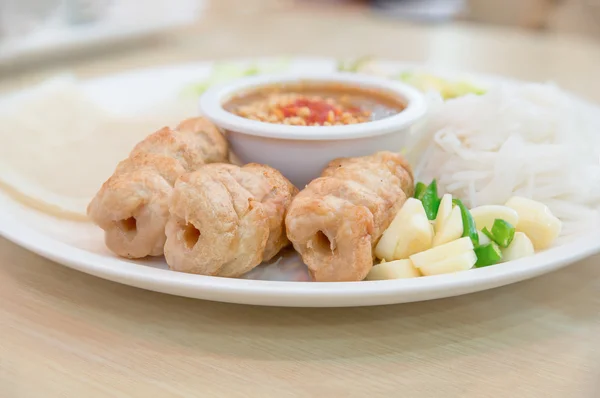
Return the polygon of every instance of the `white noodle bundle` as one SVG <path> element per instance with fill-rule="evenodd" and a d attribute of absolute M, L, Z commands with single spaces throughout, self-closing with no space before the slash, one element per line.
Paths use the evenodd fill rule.
<path fill-rule="evenodd" d="M 557 217 L 564 222 L 563 236 L 583 232 L 598 225 L 600 204 L 600 112 L 594 107 L 570 96 L 551 84 L 500 85 L 481 96 L 470 95 L 445 102 L 438 97 L 432 97 L 429 118 L 412 132 L 409 149 L 418 179 L 427 182 L 436 177 L 441 190 L 463 199 L 468 206 L 473 207 L 485 204 L 503 204 L 513 195 L 520 195 L 545 203 Z"/>

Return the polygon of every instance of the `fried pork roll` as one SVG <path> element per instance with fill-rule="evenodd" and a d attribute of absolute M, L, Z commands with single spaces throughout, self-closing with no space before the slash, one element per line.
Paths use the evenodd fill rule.
<path fill-rule="evenodd" d="M 373 265 L 373 249 L 407 198 L 413 195 L 413 178 L 411 168 L 401 155 L 389 152 L 380 152 L 371 156 L 337 159 L 331 162 L 324 170 L 321 177 L 314 180 L 296 196 L 289 208 L 286 218 L 287 235 L 294 247 L 301 255 L 314 281 L 359 281 L 364 279 Z"/>
<path fill-rule="evenodd" d="M 92 221 L 105 230 L 105 241 L 108 248 L 120 257 L 137 258 L 162 255 L 165 241 L 165 227 L 168 217 L 168 202 L 177 178 L 183 174 L 197 169 L 206 163 L 217 162 L 226 162 L 228 157 L 228 143 L 213 124 L 202 118 L 193 118 L 183 121 L 174 130 L 166 127 L 152 134 L 136 145 L 128 158 L 120 162 L 112 176 L 106 181 L 88 206 L 87 212 Z"/>
<path fill-rule="evenodd" d="M 229 164 L 213 164 L 204 166 L 195 172 L 184 175 L 176 182 L 169 206 L 170 216 L 166 229 L 167 240 L 164 249 L 165 258 L 171 269 L 182 272 L 227 277 L 238 277 L 249 271 L 262 262 L 272 259 L 281 249 L 289 244 L 285 231 L 284 221 L 286 210 L 298 190 L 278 171 L 265 165 L 251 164 L 241 167 Z"/>

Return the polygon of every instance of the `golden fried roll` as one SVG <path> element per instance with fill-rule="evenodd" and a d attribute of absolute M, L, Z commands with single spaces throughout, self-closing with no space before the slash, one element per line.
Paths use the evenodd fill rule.
<path fill-rule="evenodd" d="M 171 269 L 182 272 L 227 277 L 239 277 L 263 262 L 269 260 L 290 243 L 285 234 L 284 219 L 285 213 L 297 190 L 279 171 L 264 165 L 251 164 L 241 167 L 229 164 L 212 164 L 203 166 L 198 171 L 181 176 L 175 185 L 169 207 L 170 217 L 166 227 L 167 238 L 164 249 L 165 258 Z"/>
<path fill-rule="evenodd" d="M 390 152 L 379 152 L 371 156 L 337 159 L 331 162 L 324 170 L 321 177 L 313 181 L 297 195 L 290 206 L 285 220 L 288 237 L 308 268 L 314 281 L 359 281 L 365 278 L 373 264 L 373 250 L 379 239 L 407 198 L 413 195 L 413 178 L 411 168 L 401 155 Z"/>
<path fill-rule="evenodd" d="M 175 130 L 165 127 L 149 136 L 135 146 L 131 154 L 146 153 L 154 153 L 177 159 L 183 165 L 187 171 L 194 171 L 204 164 L 211 163 L 227 162 L 229 154 L 227 141 L 214 124 L 203 118 L 198 117 L 185 120 L 178 125 Z"/>
<path fill-rule="evenodd" d="M 195 170 L 209 162 L 226 162 L 228 157 L 228 144 L 213 124 L 201 118 L 184 120 L 176 129 L 164 128 L 152 134 L 136 145 L 128 158 L 120 162 L 112 176 L 106 181 L 88 206 L 87 211 L 89 217 L 105 231 L 105 241 L 108 248 L 119 256 L 130 258 L 138 258 L 162 255 L 165 241 L 165 225 L 169 216 L 168 207 L 169 199 L 177 178 L 186 172 Z"/>

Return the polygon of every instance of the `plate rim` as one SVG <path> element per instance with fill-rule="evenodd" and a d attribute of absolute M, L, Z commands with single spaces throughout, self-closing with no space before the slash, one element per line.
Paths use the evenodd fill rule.
<path fill-rule="evenodd" d="M 546 250 L 530 257 L 491 267 L 480 268 L 449 274 L 407 279 L 374 281 L 346 282 L 305 282 L 253 280 L 189 274 L 146 266 L 115 257 L 108 257 L 76 247 L 53 238 L 28 226 L 20 225 L 13 217 L 0 214 L 0 235 L 19 246 L 50 260 L 76 270 L 116 282 L 123 278 L 135 277 L 135 280 L 163 284 L 175 284 L 179 286 L 196 289 L 201 288 L 203 292 L 231 290 L 241 293 L 277 297 L 285 296 L 289 297 L 308 296 L 315 294 L 341 298 L 360 298 L 365 296 L 418 292 L 425 290 L 448 290 L 464 288 L 468 285 L 490 283 L 502 285 L 506 280 L 524 280 L 544 273 L 553 271 L 600 252 L 600 229 L 593 230 L 588 234 L 565 244 Z M 133 286 L 139 287 L 139 285 L 120 282 Z"/>

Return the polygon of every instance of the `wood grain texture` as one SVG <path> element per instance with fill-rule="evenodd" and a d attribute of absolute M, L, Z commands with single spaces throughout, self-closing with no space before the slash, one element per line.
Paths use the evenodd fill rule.
<path fill-rule="evenodd" d="M 372 308 L 318 309 L 263 308 L 207 302 L 158 294 L 105 281 L 62 267 L 0 239 L 0 398 L 107 397 L 181 398 L 186 397 L 437 397 L 460 398 L 517 397 L 600 397 L 600 259 L 599 255 L 552 274 L 495 290 L 443 300 Z M 300 12 L 291 15 L 277 10 L 255 15 L 250 23 L 243 15 L 215 13 L 202 24 L 135 51 L 118 51 L 7 75 L 0 82 L 2 88 L 19 86 L 69 66 L 84 78 L 143 66 L 218 57 L 288 53 L 347 56 L 366 53 L 419 62 L 427 61 L 451 67 L 536 80 L 552 79 L 586 97 L 600 101 L 600 80 L 595 78 L 600 59 L 600 48 L 586 42 L 559 36 L 536 36 L 517 31 L 458 25 L 427 28 L 383 20 L 355 12 L 336 15 L 337 36 L 331 36 L 331 14 Z"/>
<path fill-rule="evenodd" d="M 445 300 L 382 307 L 345 309 L 295 309 L 251 307 L 198 301 L 143 291 L 99 279 L 59 266 L 2 240 L 0 244 L 0 299 L 3 304 L 0 308 L 0 385 L 7 397 L 71 397 L 75 391 L 93 397 L 152 397 L 233 396 L 303 397 L 324 396 L 391 396 L 401 389 L 410 396 L 436 397 L 443 390 L 449 397 L 497 397 L 509 387 L 518 397 L 592 397 L 593 382 L 600 373 L 600 296 L 599 256 L 561 271 L 512 286 Z"/>

